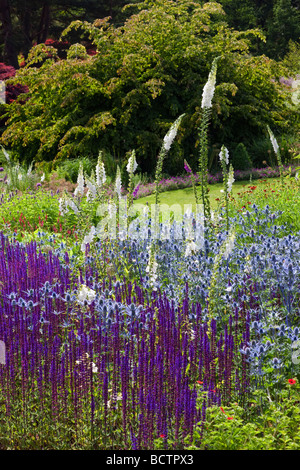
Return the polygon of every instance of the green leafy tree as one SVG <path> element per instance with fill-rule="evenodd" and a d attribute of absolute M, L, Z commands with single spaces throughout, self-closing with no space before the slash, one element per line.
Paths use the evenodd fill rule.
<path fill-rule="evenodd" d="M 259 0 L 245 0 L 242 2 L 239 0 L 219 0 L 228 16 L 228 24 L 238 30 L 246 30 L 250 28 L 257 27 L 266 35 L 266 43 L 257 42 L 256 47 L 256 54 L 265 54 L 275 59 L 281 59 L 287 53 L 289 41 L 298 41 L 300 36 L 300 4 L 299 0 L 271 0 L 267 1 Z"/>
<path fill-rule="evenodd" d="M 24 68 L 19 70 L 14 80 L 29 87 L 28 100 L 23 104 L 16 102 L 6 108 L 7 126 L 1 137 L 2 144 L 16 151 L 21 159 L 57 161 L 80 155 L 95 156 L 101 148 L 119 159 L 125 158 L 126 153 L 135 149 L 140 168 L 149 174 L 154 170 L 162 139 L 177 116 L 186 112 L 178 137 L 165 162 L 165 170 L 173 174 L 182 172 L 184 155 L 188 157 L 192 169 L 196 171 L 198 150 L 197 131 L 201 118 L 201 96 L 213 59 L 219 56 L 218 75 L 212 111 L 212 123 L 208 137 L 211 144 L 230 146 L 230 142 L 244 142 L 265 134 L 266 123 L 277 132 L 293 125 L 294 115 L 285 105 L 288 93 L 278 80 L 285 70 L 276 62 L 264 56 L 255 57 L 251 56 L 251 39 L 265 40 L 259 30 L 235 31 L 227 26 L 225 14 L 220 4 L 213 2 L 202 4 L 189 0 L 156 0 L 134 5 L 139 11 L 128 18 L 123 27 L 115 28 L 107 18 L 93 22 L 74 21 L 62 34 L 62 40 L 68 40 L 74 32 L 93 42 L 97 50 L 95 56 L 85 56 L 81 48 L 80 58 L 74 54 L 74 45 L 67 60 L 60 60 L 54 47 L 41 44 L 31 50 Z"/>
<path fill-rule="evenodd" d="M 44 43 L 48 37 L 57 38 L 66 27 L 73 21 L 78 19 L 85 21 L 92 22 L 96 19 L 110 16 L 113 22 L 118 25 L 121 25 L 129 14 L 122 11 L 123 7 L 130 2 L 123 0 L 72 0 L 72 3 L 67 0 L 42 0 L 0 0 L 0 20 L 2 24 L 2 30 L 0 34 L 3 44 L 0 61 L 2 60 L 8 64 L 18 68 L 18 54 L 22 53 L 26 59 L 32 45 Z M 132 0 L 133 5 L 135 0 Z"/>

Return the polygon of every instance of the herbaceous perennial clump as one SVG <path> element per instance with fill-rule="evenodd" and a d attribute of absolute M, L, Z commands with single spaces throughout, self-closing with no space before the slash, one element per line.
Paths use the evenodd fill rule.
<path fill-rule="evenodd" d="M 232 222 L 237 227 L 233 244 L 226 231 L 204 228 L 203 217 L 192 222 L 202 224 L 203 236 L 187 249 L 192 239 L 180 238 L 179 232 L 186 233 L 181 223 L 173 222 L 170 240 L 159 241 L 156 253 L 149 250 L 151 238 L 140 232 L 134 239 L 97 240 L 97 233 L 86 243 L 84 261 L 79 267 L 74 254 L 48 240 L 53 250 L 45 250 L 43 243 L 22 244 L 1 234 L 1 274 L 0 337 L 6 345 L 6 364 L 0 367 L 1 405 L 7 425 L 7 434 L 2 439 L 2 445 L 10 447 L 16 422 L 25 435 L 42 436 L 47 428 L 47 437 L 39 446 L 46 448 L 57 447 L 68 440 L 76 447 L 134 449 L 152 449 L 160 435 L 178 449 L 191 440 L 196 424 L 204 426 L 207 408 L 213 405 L 224 406 L 234 399 L 243 405 L 252 389 L 277 380 L 279 385 L 292 368 L 295 374 L 298 366 L 292 363 L 290 345 L 298 339 L 299 297 L 299 235 L 287 235 L 287 227 L 276 227 L 277 214 L 266 209 L 260 212 L 255 206 Z M 210 311 L 213 284 L 213 293 L 219 300 Z M 155 274 L 148 268 L 155 263 Z M 55 435 L 57 440 L 53 445 L 50 437 Z M 191 237 L 190 225 L 187 235 Z"/>
<path fill-rule="evenodd" d="M 207 133 L 216 80 L 217 60 L 215 59 L 202 95 L 202 120 L 199 131 L 200 152 L 198 182 L 186 160 L 185 167 L 190 176 L 197 205 L 197 212 L 186 211 L 180 219 L 174 214 L 168 222 L 163 219 L 159 202 L 159 189 L 164 159 L 175 137 L 183 115 L 176 120 L 164 138 L 156 169 L 154 215 L 146 206 L 138 216 L 132 203 L 140 187 L 134 188 L 134 174 L 138 166 L 133 150 L 126 166 L 129 177 L 127 198 L 122 196 L 121 171 L 117 169 L 112 196 L 108 202 L 105 191 L 106 174 L 100 151 L 95 171 L 88 177 L 80 166 L 76 190 L 73 196 L 65 194 L 59 200 L 60 216 L 74 216 L 80 240 L 66 246 L 57 235 L 38 232 L 38 240 L 22 244 L 15 235 L 0 232 L 0 427 L 1 433 L 0 448 L 38 448 L 151 449 L 160 447 L 174 449 L 201 445 L 206 427 L 206 416 L 216 406 L 231 422 L 235 417 L 225 415 L 224 408 L 234 400 L 246 411 L 253 392 L 275 386 L 275 397 L 289 377 L 299 375 L 299 362 L 296 349 L 299 342 L 300 233 L 291 234 L 289 224 L 279 225 L 282 211 L 275 212 L 268 206 L 260 210 L 254 203 L 232 218 L 229 209 L 229 196 L 236 176 L 230 163 L 228 150 L 223 145 L 219 154 L 223 175 L 225 207 L 216 214 L 211 213 L 208 194 L 207 151 Z M 283 189 L 283 169 L 275 138 L 269 129 L 270 136 L 278 161 Z M 289 378 L 289 384 L 293 386 L 297 380 Z"/>

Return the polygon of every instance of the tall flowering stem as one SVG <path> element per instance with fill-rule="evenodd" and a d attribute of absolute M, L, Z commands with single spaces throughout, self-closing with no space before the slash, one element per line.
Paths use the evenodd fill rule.
<path fill-rule="evenodd" d="M 226 228 L 228 232 L 229 230 L 229 193 L 231 192 L 233 183 L 235 181 L 234 176 L 234 171 L 232 166 L 230 163 L 229 170 L 227 170 L 227 166 L 229 163 L 229 153 L 227 148 L 223 145 L 220 152 L 219 156 L 222 168 L 224 187 L 225 206 L 226 216 Z"/>
<path fill-rule="evenodd" d="M 218 304 L 218 300 L 220 295 L 219 290 L 219 269 L 221 265 L 223 259 L 228 260 L 231 253 L 234 247 L 235 237 L 235 233 L 232 229 L 221 246 L 220 250 L 215 259 L 212 271 L 211 281 L 209 289 L 208 302 L 208 315 L 209 319 L 208 322 L 210 331 L 211 324 L 217 313 L 216 311 Z"/>
<path fill-rule="evenodd" d="M 208 79 L 203 90 L 201 107 L 202 109 L 202 118 L 199 130 L 198 129 L 200 151 L 199 160 L 199 173 L 201 188 L 201 197 L 204 208 L 205 224 L 210 218 L 210 206 L 208 182 L 208 128 L 211 116 L 212 101 L 214 93 L 216 80 L 217 64 L 219 57 L 214 59 Z"/>
<path fill-rule="evenodd" d="M 146 271 L 149 277 L 149 285 L 151 289 L 156 290 L 156 284 L 158 275 L 157 274 L 158 263 L 156 261 L 156 257 L 155 244 L 152 242 L 150 246 L 148 247 L 149 257 L 148 264 L 146 268 Z"/>
<path fill-rule="evenodd" d="M 175 138 L 181 121 L 185 114 L 181 114 L 177 119 L 172 125 L 170 129 L 164 138 L 162 147 L 159 154 L 156 168 L 155 179 L 155 204 L 158 205 L 159 203 L 159 182 L 162 178 L 162 171 L 164 159 L 171 146 L 173 141 Z"/>
<path fill-rule="evenodd" d="M 128 195 L 128 208 L 132 205 L 133 201 L 134 179 L 133 181 L 133 177 L 135 170 L 136 172 L 137 166 L 135 150 L 133 150 L 130 157 L 129 158 L 126 169 L 129 175 Z"/>
<path fill-rule="evenodd" d="M 119 226 L 119 212 L 120 202 L 122 194 L 122 184 L 120 167 L 118 165 L 117 167 L 115 183 L 115 200 L 117 211 L 117 226 Z"/>
<path fill-rule="evenodd" d="M 267 126 L 268 131 L 271 143 L 275 154 L 276 154 L 278 166 L 279 166 L 280 176 L 281 185 L 283 186 L 284 182 L 283 171 L 283 167 L 280 152 L 279 146 L 275 137 L 269 126 Z"/>

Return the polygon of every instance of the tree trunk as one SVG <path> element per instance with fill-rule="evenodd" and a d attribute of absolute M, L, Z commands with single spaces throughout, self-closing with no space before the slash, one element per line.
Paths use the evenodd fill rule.
<path fill-rule="evenodd" d="M 4 35 L 4 60 L 7 64 L 12 66 L 16 69 L 19 68 L 17 52 L 16 51 L 14 42 L 12 25 L 10 11 L 9 0 L 0 0 L 0 17 L 2 22 L 2 26 Z"/>
<path fill-rule="evenodd" d="M 29 50 L 31 49 L 32 45 L 32 38 L 30 32 L 31 26 L 31 22 L 30 9 L 27 1 L 25 0 L 24 3 L 24 10 L 22 13 L 22 26 L 24 37 L 24 43 L 23 50 L 25 59 L 27 58 Z"/>
<path fill-rule="evenodd" d="M 37 37 L 37 43 L 44 43 L 46 40 L 48 35 L 50 20 L 50 11 L 49 2 L 47 1 L 45 2 L 44 2 L 42 11 L 41 16 L 39 29 Z"/>

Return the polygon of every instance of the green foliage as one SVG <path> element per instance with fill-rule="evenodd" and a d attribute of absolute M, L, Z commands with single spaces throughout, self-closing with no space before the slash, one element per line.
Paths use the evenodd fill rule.
<path fill-rule="evenodd" d="M 78 43 L 71 45 L 67 53 L 67 59 L 87 59 L 88 57 L 88 53 L 87 55 L 86 48 L 81 44 L 76 44 Z"/>
<path fill-rule="evenodd" d="M 42 191 L 38 191 L 38 193 L 33 193 L 25 192 L 20 195 L 7 195 L 1 205 L 1 215 L 0 228 L 3 230 L 10 226 L 11 231 L 34 231 L 39 228 L 47 230 L 53 229 L 58 223 L 59 215 L 58 198 Z"/>
<path fill-rule="evenodd" d="M 34 189 L 40 181 L 40 176 L 33 171 L 33 164 L 31 163 L 28 168 L 24 168 L 19 162 L 2 147 L 0 155 L 0 161 L 3 166 L 3 173 L 6 173 L 6 177 L 1 179 L 0 185 L 4 191 L 11 190 L 18 190 L 23 191 L 28 189 Z"/>
<path fill-rule="evenodd" d="M 43 60 L 39 68 L 28 65 L 18 72 L 14 80 L 29 87 L 28 99 L 24 104 L 16 103 L 6 106 L 7 116 L 7 126 L 1 137 L 1 142 L 18 152 L 21 159 L 41 161 L 58 161 L 88 153 L 96 157 L 100 148 L 109 152 L 118 160 L 124 159 L 127 152 L 135 148 L 142 171 L 150 174 L 153 170 L 163 137 L 176 116 L 186 111 L 185 125 L 178 140 L 183 150 L 177 168 L 183 167 L 184 154 L 196 156 L 198 143 L 196 137 L 200 121 L 200 107 L 202 90 L 213 59 L 220 55 L 218 78 L 212 111 L 211 144 L 233 141 L 243 142 L 264 132 L 266 123 L 273 127 L 276 121 L 276 133 L 293 126 L 294 114 L 289 110 L 289 121 L 285 104 L 287 93 L 277 79 L 283 72 L 282 66 L 265 57 L 253 57 L 249 54 L 252 40 L 263 40 L 261 33 L 255 29 L 244 32 L 231 30 L 227 25 L 224 13 L 219 3 L 211 2 L 201 5 L 190 0 L 171 1 L 161 0 L 154 2 L 148 1 L 138 5 L 140 12 L 130 17 L 122 28 L 111 27 L 107 19 L 98 20 L 93 23 L 75 21 L 64 31 L 63 38 L 67 38 L 74 32 L 81 33 L 95 44 L 98 52 L 95 56 L 59 60 L 53 55 L 44 61 L 44 48 L 40 47 Z M 175 158 L 177 150 L 175 145 L 167 158 L 171 163 Z M 172 164 L 166 162 L 166 167 L 172 171 Z"/>
<path fill-rule="evenodd" d="M 249 154 L 255 168 L 265 167 L 263 165 L 268 165 L 274 167 L 276 164 L 276 157 L 271 149 L 272 147 L 270 141 L 267 137 L 263 137 L 254 139 L 251 145 L 247 147 Z"/>
<path fill-rule="evenodd" d="M 292 230 L 296 231 L 300 230 L 300 218 L 299 220 L 300 202 L 299 194 L 300 186 L 300 182 L 296 178 L 292 177 L 286 172 L 284 178 L 284 182 L 283 187 L 280 181 L 256 181 L 255 186 L 251 186 L 241 191 L 235 201 L 235 206 L 239 208 L 248 207 L 249 203 L 255 203 L 258 207 L 263 208 L 268 204 L 271 210 L 275 210 L 282 211 L 282 214 L 278 220 L 278 224 L 288 224 Z"/>
<path fill-rule="evenodd" d="M 266 41 L 264 44 L 260 43 L 256 43 L 256 53 L 264 54 L 276 59 L 282 58 L 287 51 L 289 41 L 298 41 L 300 33 L 300 21 L 299 2 L 294 0 L 271 0 L 267 2 L 263 2 L 259 0 L 245 0 L 241 2 L 238 0 L 219 0 L 228 16 L 228 21 L 230 26 L 240 30 L 245 30 L 249 28 L 256 27 L 260 28 L 266 36 Z"/>
<path fill-rule="evenodd" d="M 84 173 L 90 175 L 96 164 L 97 163 L 95 159 L 91 159 L 87 157 L 79 157 L 75 159 L 66 160 L 59 165 L 56 169 L 57 175 L 62 178 L 64 178 L 69 181 L 76 184 L 77 180 L 80 164 L 82 164 Z"/>
<path fill-rule="evenodd" d="M 233 151 L 232 155 L 232 159 L 233 167 L 237 170 L 246 170 L 251 168 L 252 166 L 252 162 L 250 158 L 247 150 L 244 144 L 243 143 L 239 143 Z"/>
<path fill-rule="evenodd" d="M 290 40 L 288 45 L 289 47 L 288 51 L 284 58 L 282 62 L 292 73 L 297 74 L 300 72 L 300 43 L 296 42 L 294 42 Z"/>
<path fill-rule="evenodd" d="M 285 389 L 281 391 L 277 400 L 272 399 L 267 391 L 259 391 L 254 394 L 252 401 L 247 404 L 247 410 L 235 403 L 222 407 L 215 406 L 207 409 L 206 421 L 202 428 L 201 422 L 193 436 L 193 443 L 184 449 L 189 450 L 300 450 L 300 433 L 299 420 L 300 416 L 299 399 L 299 385 L 295 385 L 287 385 Z"/>

